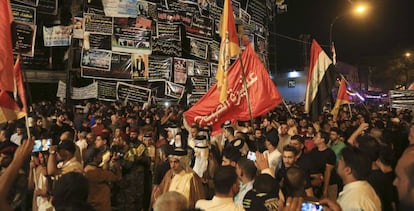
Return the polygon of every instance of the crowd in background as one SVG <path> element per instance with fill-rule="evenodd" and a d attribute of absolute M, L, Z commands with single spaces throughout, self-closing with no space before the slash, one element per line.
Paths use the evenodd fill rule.
<path fill-rule="evenodd" d="M 0 187 L 7 187 L 4 202 L 0 191 L 0 203 L 5 203 L 14 210 L 225 210 L 300 210 L 303 201 L 323 203 L 330 210 L 411 210 L 414 199 L 411 189 L 414 185 L 414 167 L 410 157 L 414 140 L 413 113 L 408 110 L 397 110 L 363 104 L 342 107 L 337 118 L 327 112 L 322 114 L 317 121 L 311 121 L 304 111 L 302 104 L 290 104 L 286 107 L 279 106 L 265 116 L 256 118 L 252 121 L 229 120 L 224 123 L 220 132 L 212 131 L 210 126 L 186 125 L 182 117 L 186 108 L 178 106 L 151 106 L 146 108 L 130 102 L 83 101 L 74 106 L 68 106 L 58 101 L 53 104 L 49 102 L 41 102 L 31 105 L 27 126 L 25 120 L 13 121 L 0 125 Z M 30 158 L 23 159 L 25 154 L 30 154 Z M 310 203 L 305 206 L 320 206 Z"/>

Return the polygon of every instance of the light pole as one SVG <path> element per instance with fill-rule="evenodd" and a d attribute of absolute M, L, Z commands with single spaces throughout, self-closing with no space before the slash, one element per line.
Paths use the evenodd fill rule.
<path fill-rule="evenodd" d="M 330 24 L 329 39 L 329 43 L 332 48 L 333 42 L 333 28 L 335 23 L 340 19 L 352 14 L 358 16 L 360 16 L 366 13 L 367 9 L 367 6 L 364 4 L 358 4 L 360 5 L 355 5 L 352 11 L 350 12 L 344 13 L 346 14 L 336 16 L 331 22 Z"/>

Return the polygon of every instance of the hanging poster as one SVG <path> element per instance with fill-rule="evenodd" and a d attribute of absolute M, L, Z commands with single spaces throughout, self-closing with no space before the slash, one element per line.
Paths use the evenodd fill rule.
<path fill-rule="evenodd" d="M 142 54 L 151 54 L 151 30 L 140 28 L 136 28 L 136 19 L 128 18 L 114 18 L 114 24 L 112 40 L 112 50 L 122 52 Z"/>
<path fill-rule="evenodd" d="M 88 68 L 97 69 L 105 71 L 110 71 L 111 65 L 111 60 L 112 52 L 110 51 L 92 49 L 90 50 L 83 50 L 82 53 L 82 58 L 81 67 Z"/>
<path fill-rule="evenodd" d="M 213 86 L 216 82 L 217 82 L 216 77 L 218 66 L 218 64 L 214 63 L 209 63 L 211 64 L 210 69 L 211 67 L 211 76 L 209 82 L 210 86 L 209 87 Z"/>
<path fill-rule="evenodd" d="M 13 0 L 14 2 L 18 2 L 28 5 L 37 7 L 38 3 L 38 0 Z"/>
<path fill-rule="evenodd" d="M 118 82 L 117 85 L 117 99 L 126 102 L 131 101 L 129 102 L 144 103 L 150 103 L 151 95 L 151 89 L 146 88 L 126 83 L 122 82 Z"/>
<path fill-rule="evenodd" d="M 129 54 L 123 54 L 112 52 L 112 54 L 110 64 L 110 69 L 101 69 L 93 67 L 83 66 L 81 70 L 82 70 L 82 77 L 89 78 L 102 79 L 113 80 L 130 81 L 132 80 L 131 59 L 131 55 Z M 89 52 L 87 51 L 83 50 L 85 51 L 83 52 Z M 91 50 L 89 51 L 93 51 L 95 50 Z M 103 51 L 106 52 L 108 51 Z"/>
<path fill-rule="evenodd" d="M 185 87 L 181 85 L 172 82 L 166 81 L 165 82 L 165 95 L 176 99 L 181 99 L 184 93 L 185 89 Z"/>
<path fill-rule="evenodd" d="M 93 99 L 97 98 L 98 94 L 98 83 L 96 82 L 93 83 L 84 87 L 71 87 L 71 99 L 79 100 L 84 99 Z M 56 96 L 60 98 L 66 98 L 66 83 L 62 82 L 64 81 L 59 81 L 58 85 L 57 94 Z"/>
<path fill-rule="evenodd" d="M 160 22 L 172 23 L 179 24 L 181 23 L 181 17 L 177 12 L 176 10 L 163 8 L 162 7 L 158 7 L 157 10 L 157 18 L 156 20 Z"/>
<path fill-rule="evenodd" d="M 196 75 L 194 73 L 194 65 L 195 61 L 193 60 L 187 59 L 186 62 L 187 70 L 187 74 L 188 76 L 192 76 Z"/>
<path fill-rule="evenodd" d="M 239 14 L 240 19 L 244 25 L 247 24 L 249 24 L 251 18 L 250 14 L 246 13 L 248 12 L 242 9 L 240 9 L 240 16 Z"/>
<path fill-rule="evenodd" d="M 58 25 L 60 26 L 47 27 L 43 26 L 43 35 L 44 45 L 45 47 L 62 46 L 69 46 L 71 41 L 72 30 L 72 26 L 62 26 Z"/>
<path fill-rule="evenodd" d="M 213 38 L 213 21 L 211 18 L 197 15 L 196 14 L 193 18 L 192 22 L 190 27 L 186 27 L 187 36 L 197 37 L 198 38 L 212 40 Z"/>
<path fill-rule="evenodd" d="M 185 84 L 186 84 L 187 78 L 187 72 L 186 59 L 180 58 L 175 57 L 174 60 L 174 83 Z"/>
<path fill-rule="evenodd" d="M 180 25 L 176 24 L 172 24 L 164 23 L 157 22 L 156 26 L 157 38 L 160 39 L 173 40 L 177 40 L 181 41 L 181 36 Z"/>
<path fill-rule="evenodd" d="M 115 82 L 111 82 L 99 80 L 97 81 L 98 85 L 98 100 L 109 101 L 116 101 L 116 87 L 117 83 Z"/>
<path fill-rule="evenodd" d="M 212 41 L 209 46 L 210 52 L 210 60 L 213 61 L 219 61 L 220 45 L 220 43 L 216 41 Z"/>
<path fill-rule="evenodd" d="M 104 6 L 104 11 L 106 16 L 115 17 L 136 17 L 137 15 L 137 0 L 125 0 L 121 1 L 117 0 L 102 0 L 103 8 Z"/>
<path fill-rule="evenodd" d="M 253 21 L 251 21 L 251 23 L 254 27 L 254 34 L 264 37 L 265 37 L 265 29 L 263 25 Z"/>
<path fill-rule="evenodd" d="M 256 46 L 255 51 L 259 54 L 267 54 L 267 44 L 265 38 L 261 36 L 257 35 L 255 37 L 255 48 Z"/>
<path fill-rule="evenodd" d="M 138 16 L 149 17 L 156 21 L 157 17 L 157 5 L 148 1 L 138 0 L 136 6 L 137 10 L 137 14 Z"/>
<path fill-rule="evenodd" d="M 111 40 L 112 36 L 107 34 L 101 34 L 85 32 L 84 35 L 83 48 L 87 50 L 92 49 L 111 50 L 112 43 Z"/>
<path fill-rule="evenodd" d="M 14 52 L 19 53 L 24 56 L 34 57 L 34 48 L 36 32 L 36 25 L 29 24 L 24 22 L 16 21 L 15 22 L 16 31 L 17 39 L 16 44 L 14 50 Z"/>
<path fill-rule="evenodd" d="M 247 12 L 251 15 L 251 20 L 264 25 L 266 20 L 268 19 L 267 14 L 265 3 L 263 0 L 250 0 L 247 8 Z"/>
<path fill-rule="evenodd" d="M 72 21 L 73 31 L 73 38 L 78 39 L 83 39 L 84 30 L 83 27 L 83 18 L 81 17 L 74 17 Z"/>
<path fill-rule="evenodd" d="M 152 26 L 152 20 L 150 19 L 148 19 L 144 17 L 137 17 L 136 20 L 136 28 L 139 28 L 151 30 Z"/>
<path fill-rule="evenodd" d="M 195 103 L 201 99 L 204 95 L 202 94 L 187 94 L 187 105 L 190 106 L 194 105 Z"/>
<path fill-rule="evenodd" d="M 223 12 L 223 8 L 217 6 L 212 4 L 210 4 L 210 17 L 214 20 L 220 20 L 221 16 Z"/>
<path fill-rule="evenodd" d="M 196 39 L 191 37 L 189 37 L 190 41 L 190 55 L 203 59 L 207 59 L 208 51 L 208 42 L 203 40 Z"/>
<path fill-rule="evenodd" d="M 103 15 L 100 14 L 84 13 L 84 27 L 83 27 L 86 32 L 96 33 L 105 34 L 112 34 L 113 28 L 113 18 L 111 17 L 107 17 Z"/>
<path fill-rule="evenodd" d="M 36 9 L 32 7 L 25 6 L 16 4 L 11 4 L 11 7 L 14 20 L 17 21 L 25 22 L 31 24 L 36 25 Z"/>
<path fill-rule="evenodd" d="M 38 0 L 37 8 L 37 12 L 45 14 L 56 15 L 57 15 L 58 7 L 58 0 Z"/>
<path fill-rule="evenodd" d="M 133 54 L 131 55 L 132 59 L 131 61 L 132 71 L 132 78 L 135 80 L 144 80 L 148 78 L 148 55 L 144 54 Z"/>
<path fill-rule="evenodd" d="M 233 9 L 232 7 L 234 15 L 235 18 L 239 18 L 240 11 L 241 7 L 241 5 L 239 1 L 240 0 L 232 0 L 232 4 L 231 2 Z"/>
<path fill-rule="evenodd" d="M 209 62 L 201 60 L 195 60 L 194 63 L 194 76 L 199 77 L 210 77 L 210 66 Z"/>
<path fill-rule="evenodd" d="M 152 81 L 164 81 L 162 80 L 170 81 L 171 79 L 172 63 L 173 63 L 171 57 L 162 57 L 150 56 L 149 61 L 149 65 L 148 72 L 149 76 L 148 80 L 151 82 Z"/>
<path fill-rule="evenodd" d="M 209 86 L 208 82 L 208 78 L 191 77 L 192 87 L 192 94 L 203 94 L 207 93 Z"/>
<path fill-rule="evenodd" d="M 175 40 L 155 39 L 153 39 L 152 46 L 152 54 L 168 56 L 182 56 L 182 46 L 181 41 Z"/>

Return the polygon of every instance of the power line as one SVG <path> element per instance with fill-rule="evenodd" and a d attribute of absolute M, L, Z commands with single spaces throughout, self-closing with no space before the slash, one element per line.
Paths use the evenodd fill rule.
<path fill-rule="evenodd" d="M 274 32 L 270 32 L 270 34 L 275 35 L 279 37 L 287 39 L 293 41 L 301 43 L 303 43 L 311 45 L 311 42 L 307 42 L 300 39 L 298 39 L 293 37 L 287 36 L 289 35 L 285 35 L 278 33 Z M 319 45 L 325 47 L 331 47 L 328 45 Z"/>

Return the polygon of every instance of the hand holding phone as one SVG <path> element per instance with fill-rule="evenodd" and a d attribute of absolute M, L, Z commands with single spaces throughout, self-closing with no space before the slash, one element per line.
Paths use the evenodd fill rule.
<path fill-rule="evenodd" d="M 323 207 L 319 202 L 315 202 L 305 201 L 302 203 L 301 210 L 302 211 L 323 211 Z"/>
<path fill-rule="evenodd" d="M 254 161 L 256 161 L 256 153 L 255 152 L 249 151 L 247 155 L 247 159 Z"/>

